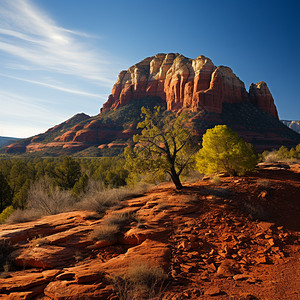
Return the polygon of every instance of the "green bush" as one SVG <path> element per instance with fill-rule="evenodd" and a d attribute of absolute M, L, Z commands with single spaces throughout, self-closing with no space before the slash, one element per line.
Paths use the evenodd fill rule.
<path fill-rule="evenodd" d="M 5 208 L 0 215 L 0 224 L 4 223 L 8 218 L 14 211 L 14 210 L 13 206 L 9 206 Z"/>
<path fill-rule="evenodd" d="M 257 163 L 257 156 L 252 145 L 242 140 L 238 135 L 225 125 L 218 125 L 213 128 L 207 130 L 203 137 L 202 147 L 196 155 L 196 167 L 200 173 L 211 174 L 218 172 L 225 172 L 232 176 L 245 174 L 246 172 L 254 169 Z"/>

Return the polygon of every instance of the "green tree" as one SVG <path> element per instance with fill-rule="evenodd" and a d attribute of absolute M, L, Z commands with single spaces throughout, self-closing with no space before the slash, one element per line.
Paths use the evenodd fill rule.
<path fill-rule="evenodd" d="M 137 128 L 142 128 L 141 134 L 134 135 L 133 141 L 136 143 L 135 147 L 127 147 L 124 152 L 126 162 L 126 166 L 130 173 L 140 174 L 147 171 L 158 174 L 169 174 L 177 189 L 181 189 L 182 187 L 180 176 L 185 168 L 189 165 L 193 153 L 191 145 L 191 129 L 188 127 L 187 116 L 183 114 L 177 117 L 173 114 L 169 112 L 162 112 L 160 107 L 155 107 L 154 112 L 142 106 L 142 112 L 141 116 L 144 120 L 138 124 Z"/>
<path fill-rule="evenodd" d="M 88 185 L 88 176 L 85 174 L 84 173 L 74 185 L 72 189 L 72 195 L 76 197 L 80 196 L 80 194 L 85 192 Z"/>
<path fill-rule="evenodd" d="M 75 160 L 71 157 L 67 156 L 65 157 L 64 157 L 61 163 L 60 162 L 56 168 L 49 174 L 53 179 L 58 186 L 64 189 L 72 189 L 75 184 L 79 179 L 81 176 L 81 171 L 80 164 Z"/>
<path fill-rule="evenodd" d="M 225 171 L 232 176 L 237 175 L 242 175 L 246 172 L 254 169 L 257 163 L 257 156 L 252 145 L 243 141 L 238 135 L 225 125 L 218 125 L 213 128 L 207 130 L 203 137 L 202 147 L 196 155 L 196 167 L 200 173 L 209 174 L 221 171 Z"/>
<path fill-rule="evenodd" d="M 24 209 L 26 205 L 28 196 L 28 192 L 30 188 L 30 186 L 32 182 L 30 179 L 27 179 L 19 190 L 14 194 L 13 199 L 13 205 L 15 208 L 19 208 Z"/>
<path fill-rule="evenodd" d="M 0 212 L 2 212 L 5 207 L 11 204 L 12 196 L 11 188 L 10 187 L 6 179 L 2 173 L 0 171 Z"/>
<path fill-rule="evenodd" d="M 280 158 L 289 158 L 290 156 L 289 150 L 286 146 L 282 146 L 278 149 L 277 154 L 277 156 Z"/>
<path fill-rule="evenodd" d="M 107 157 L 99 159 L 98 160 L 98 166 L 94 173 L 92 177 L 96 180 L 100 180 L 106 186 L 117 187 L 126 185 L 126 179 L 128 176 L 128 171 L 125 169 L 124 164 L 124 159 L 122 159 L 118 157 Z"/>

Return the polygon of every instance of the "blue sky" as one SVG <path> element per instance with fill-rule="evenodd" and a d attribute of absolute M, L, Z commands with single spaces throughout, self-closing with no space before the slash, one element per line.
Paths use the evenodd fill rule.
<path fill-rule="evenodd" d="M 0 0 L 0 136 L 28 137 L 40 133 L 80 112 L 95 116 L 107 98 L 120 71 L 147 57 L 160 52 L 171 52 L 180 53 L 191 58 L 204 55 L 212 59 L 215 65 L 225 65 L 231 67 L 236 75 L 243 81 L 248 89 L 251 82 L 266 81 L 272 93 L 281 119 L 300 119 L 299 91 L 300 83 L 299 69 L 300 65 L 300 1 L 238 1 L 230 0 L 200 1 L 174 1 L 154 0 L 150 1 L 54 0 Z"/>

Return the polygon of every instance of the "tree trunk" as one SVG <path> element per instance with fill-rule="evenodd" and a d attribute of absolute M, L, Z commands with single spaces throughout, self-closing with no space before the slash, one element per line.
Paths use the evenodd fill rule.
<path fill-rule="evenodd" d="M 179 176 L 176 172 L 174 167 L 172 167 L 170 171 L 172 172 L 170 172 L 171 174 L 171 178 L 173 182 L 175 185 L 176 189 L 180 190 L 180 189 L 184 188 L 183 187 L 180 180 Z"/>

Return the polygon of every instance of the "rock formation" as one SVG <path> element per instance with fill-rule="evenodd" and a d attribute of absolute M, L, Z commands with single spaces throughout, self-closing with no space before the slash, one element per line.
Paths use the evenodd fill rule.
<path fill-rule="evenodd" d="M 234 74 L 230 68 L 222 66 L 216 67 L 208 57 L 200 56 L 195 59 L 190 59 L 178 54 L 170 53 L 168 54 L 158 54 L 152 57 L 147 58 L 119 74 L 119 78 L 113 88 L 111 94 L 101 110 L 103 112 L 125 105 L 133 99 L 142 98 L 148 96 L 157 96 L 166 101 L 168 110 L 177 111 L 183 109 L 190 109 L 194 111 L 204 109 L 212 113 L 222 113 L 222 103 L 231 103 L 250 102 L 278 119 L 277 110 L 272 96 L 265 82 L 260 82 L 256 84 L 251 84 L 249 93 L 247 93 L 243 82 Z"/>
<path fill-rule="evenodd" d="M 159 54 L 147 58 L 131 67 L 126 71 L 121 71 L 108 99 L 97 116 L 91 117 L 84 114 L 79 114 L 39 135 L 16 143 L 6 147 L 6 153 L 16 153 L 33 152 L 42 155 L 55 155 L 77 153 L 84 156 L 113 155 L 123 150 L 124 146 L 128 145 L 132 136 L 137 133 L 136 126 L 140 119 L 140 111 L 142 106 L 154 107 L 155 105 L 164 106 L 169 110 L 179 113 L 184 110 L 188 110 L 199 116 L 192 119 L 197 125 L 196 129 L 199 141 L 205 130 L 219 124 L 226 124 L 247 141 L 253 143 L 259 151 L 268 150 L 282 146 L 293 147 L 300 142 L 300 135 L 286 127 L 279 121 L 276 106 L 266 83 L 262 82 L 251 85 L 248 93 L 245 86 L 229 67 L 222 66 L 216 67 L 208 57 L 200 56 L 195 59 L 187 58 L 179 54 L 170 53 L 168 54 Z"/>
<path fill-rule="evenodd" d="M 0 225 L 0 299 L 101 299 L 105 300 L 124 299 L 147 299 L 129 293 L 132 287 L 126 284 L 121 290 L 115 277 L 129 274 L 133 267 L 145 266 L 134 278 L 142 284 L 145 277 L 148 283 L 152 283 L 151 271 L 160 266 L 169 275 L 164 285 L 158 285 L 159 290 L 151 289 L 153 297 L 159 295 L 156 299 L 299 299 L 300 291 L 300 232 L 299 211 L 300 165 L 292 165 L 288 171 L 273 164 L 261 164 L 257 172 L 251 175 L 239 178 L 221 177 L 222 185 L 217 187 L 212 181 L 206 180 L 186 184 L 187 188 L 184 193 L 176 193 L 169 183 L 161 184 L 144 194 L 122 200 L 120 204 L 110 208 L 102 216 L 92 211 L 90 203 L 86 203 L 87 211 L 72 211 L 44 217 L 38 220 L 21 223 Z M 94 235 L 108 219 L 117 221 L 116 215 L 128 217 L 115 235 L 93 239 Z"/>
<path fill-rule="evenodd" d="M 294 121 L 282 120 L 281 122 L 286 125 L 286 126 L 299 133 L 300 133 L 300 121 L 292 120 Z"/>

